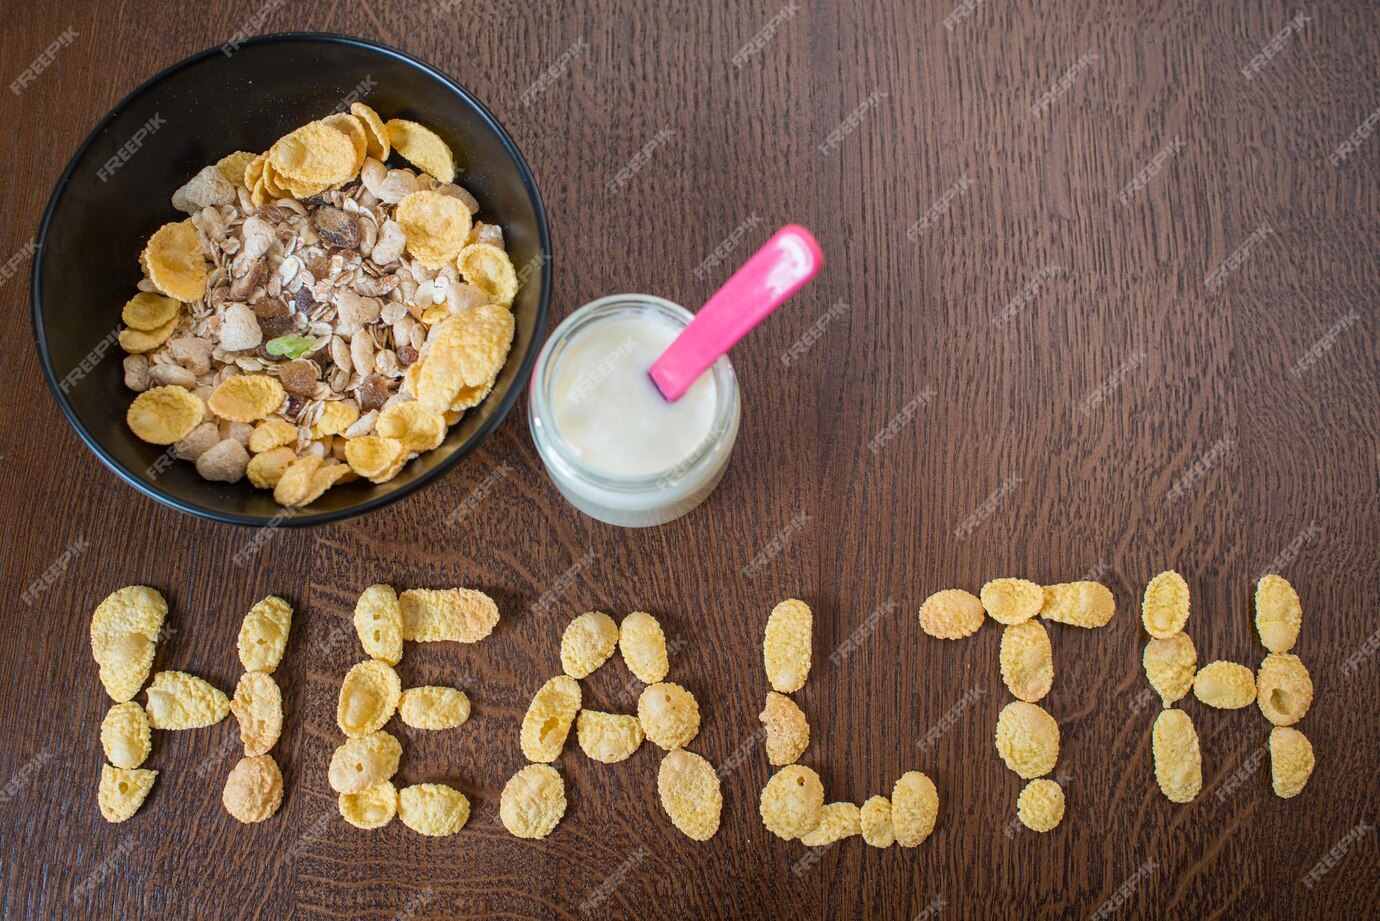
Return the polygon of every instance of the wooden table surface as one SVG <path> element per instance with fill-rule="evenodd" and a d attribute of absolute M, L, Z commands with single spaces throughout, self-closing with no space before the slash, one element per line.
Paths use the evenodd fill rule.
<path fill-rule="evenodd" d="M 0 98 L 5 140 L 0 302 L 17 327 L 0 348 L 0 559 L 12 626 L 0 648 L 0 901 L 6 918 L 688 918 L 1373 917 L 1380 907 L 1378 474 L 1380 467 L 1380 232 L 1380 8 L 1371 2 L 1007 2 L 576 3 L 118 2 L 45 3 L 6 18 L 0 72 L 9 82 L 60 41 L 40 76 Z M 84 449 L 48 394 L 28 332 L 27 244 L 65 160 L 111 105 L 155 71 L 243 30 L 347 32 L 396 45 L 446 70 L 495 110 L 531 163 L 551 215 L 556 256 L 553 319 L 600 295 L 634 289 L 697 306 L 774 227 L 795 220 L 815 230 L 827 256 L 821 277 L 734 352 L 745 408 L 734 462 L 712 499 L 685 519 L 653 530 L 621 531 L 577 515 L 546 478 L 526 431 L 524 403 L 468 462 L 422 492 L 361 520 L 277 534 L 246 570 L 227 563 L 253 532 L 184 517 L 133 492 Z M 86 639 L 91 610 L 109 591 L 131 582 L 158 586 L 173 606 L 162 666 L 194 671 L 230 691 L 240 671 L 233 646 L 242 612 L 268 592 L 291 598 L 298 614 L 282 669 L 288 729 L 276 750 L 288 787 L 281 812 L 260 826 L 237 825 L 218 802 L 238 744 L 234 721 L 155 739 L 156 790 L 133 821 L 107 826 L 95 808 L 104 697 Z M 723 769 L 723 827 L 705 844 L 674 830 L 654 795 L 659 751 L 649 744 L 620 766 L 594 764 L 571 742 L 561 760 L 571 807 L 550 839 L 518 841 L 498 824 L 498 791 L 522 763 L 517 726 L 533 690 L 559 669 L 558 636 L 569 618 L 588 609 L 654 611 L 673 640 L 672 677 L 698 695 L 704 724 L 693 747 Z M 458 684 L 473 696 L 475 717 L 454 733 L 406 732 L 401 781 L 448 780 L 473 798 L 473 817 L 458 837 L 428 840 L 398 824 L 367 834 L 344 824 L 326 780 L 339 679 L 362 654 L 348 626 L 356 596 L 374 580 L 405 587 L 469 585 L 493 594 L 504 620 L 480 646 L 408 649 L 403 682 Z M 1170 567 L 1188 578 L 1199 658 L 1259 663 L 1250 601 L 1256 576 L 1273 568 L 1298 586 L 1306 615 L 1297 651 L 1312 671 L 1317 700 L 1299 727 L 1312 739 L 1319 767 L 1299 798 L 1272 795 L 1262 714 L 1184 703 L 1203 739 L 1204 791 L 1191 805 L 1170 804 L 1155 786 L 1138 601 L 1146 580 Z M 1013 825 L 1020 780 L 999 761 L 991 736 L 1004 703 L 995 624 L 958 643 L 925 637 L 915 615 L 927 594 L 1008 574 L 1048 583 L 1093 577 L 1113 589 L 1118 613 L 1101 631 L 1051 625 L 1057 681 L 1045 704 L 1060 724 L 1067 817 L 1046 836 Z M 813 726 L 807 755 L 832 800 L 864 801 L 910 769 L 927 771 L 941 791 L 939 827 L 921 848 L 878 851 L 854 838 L 816 853 L 765 831 L 756 806 L 770 769 L 755 732 L 767 683 L 760 664 L 762 625 L 775 602 L 792 595 L 815 609 L 814 672 L 799 699 Z M 591 706 L 630 711 L 637 691 L 617 659 L 584 684 Z M 502 481 L 457 528 L 442 521 L 497 469 Z"/>

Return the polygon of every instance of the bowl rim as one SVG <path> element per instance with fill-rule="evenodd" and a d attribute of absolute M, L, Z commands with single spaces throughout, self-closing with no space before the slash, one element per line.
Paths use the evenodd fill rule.
<path fill-rule="evenodd" d="M 467 456 L 506 419 L 523 392 L 541 348 L 541 338 L 548 320 L 553 258 L 547 212 L 530 168 L 508 132 L 490 110 L 466 88 L 439 69 L 406 52 L 372 40 L 335 33 L 298 31 L 258 35 L 239 43 L 239 48 L 293 42 L 316 42 L 354 46 L 400 60 L 437 80 L 470 104 L 499 139 L 517 168 L 524 187 L 533 201 L 541 259 L 543 267 L 533 339 L 521 361 L 515 381 L 497 407 L 461 447 L 433 469 L 385 495 L 335 511 L 298 514 L 286 509 L 271 517 L 223 512 L 172 496 L 139 478 L 109 453 L 80 421 L 61 387 L 50 357 L 41 309 L 41 276 L 45 255 L 45 242 L 57 203 L 78 164 L 100 133 L 137 97 L 176 74 L 224 51 L 224 45 L 217 45 L 183 59 L 157 72 L 123 97 L 85 136 L 54 185 L 40 222 L 31 269 L 30 294 L 31 329 L 45 379 L 57 403 L 81 440 L 111 471 L 142 494 L 176 510 L 206 520 L 252 527 L 302 527 L 339 521 L 378 510 L 425 487 Z"/>

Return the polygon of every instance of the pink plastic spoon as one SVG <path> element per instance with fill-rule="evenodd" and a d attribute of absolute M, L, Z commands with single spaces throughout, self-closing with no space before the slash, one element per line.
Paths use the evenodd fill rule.
<path fill-rule="evenodd" d="M 679 400 L 698 377 L 742 338 L 817 274 L 823 262 L 821 247 L 809 231 L 798 225 L 786 225 L 770 238 L 703 306 L 692 321 L 652 365 L 649 375 L 667 401 Z"/>

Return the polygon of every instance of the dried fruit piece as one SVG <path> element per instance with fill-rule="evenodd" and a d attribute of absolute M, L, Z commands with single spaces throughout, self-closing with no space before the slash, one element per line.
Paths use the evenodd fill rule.
<path fill-rule="evenodd" d="M 421 834 L 432 837 L 443 837 L 455 834 L 466 824 L 470 813 L 470 802 L 461 792 L 444 784 L 424 783 L 404 787 L 398 794 L 398 816 L 407 827 Z"/>
<path fill-rule="evenodd" d="M 391 147 L 387 131 L 382 120 L 374 109 L 361 102 L 354 102 L 349 109 L 360 121 L 365 129 L 366 141 L 366 154 L 382 163 L 388 159 Z"/>
<path fill-rule="evenodd" d="M 1251 705 L 1256 697 L 1255 677 L 1247 666 L 1225 661 L 1213 661 L 1198 671 L 1193 682 L 1194 693 L 1198 700 L 1210 706 L 1221 709 L 1237 709 Z"/>
<path fill-rule="evenodd" d="M 1271 730 L 1269 738 L 1272 772 L 1272 788 L 1279 798 L 1292 798 L 1300 793 L 1308 781 L 1315 766 L 1315 757 L 1311 743 L 1301 732 L 1290 727 L 1277 726 Z"/>
<path fill-rule="evenodd" d="M 1044 602 L 1044 590 L 1040 585 L 1028 580 L 1016 578 L 1002 578 L 987 582 L 982 588 L 980 594 L 981 603 L 986 613 L 999 623 L 1012 625 L 1028 621 L 1038 615 Z"/>
<path fill-rule="evenodd" d="M 467 283 L 479 289 L 495 305 L 510 308 L 518 290 L 519 284 L 513 264 L 505 251 L 498 246 L 486 243 L 474 243 L 458 251 L 457 266 Z"/>
<path fill-rule="evenodd" d="M 251 757 L 267 754 L 280 738 L 283 722 L 283 712 L 281 692 L 276 682 L 270 675 L 260 672 L 245 672 L 240 678 L 229 706 L 238 723 L 245 754 Z"/>
<path fill-rule="evenodd" d="M 1060 744 L 1060 734 L 1057 722 L 1039 705 L 1022 701 L 1013 701 L 1005 706 L 999 716 L 995 737 L 996 746 L 1006 766 L 1027 780 L 1049 773 L 1056 765 Z"/>
<path fill-rule="evenodd" d="M 644 734 L 638 718 L 631 715 L 609 713 L 584 709 L 579 712 L 576 725 L 577 737 L 580 746 L 591 759 L 607 764 L 620 762 L 631 756 L 643 742 Z"/>
<path fill-rule="evenodd" d="M 1003 631 L 1000 649 L 1000 669 L 1004 682 L 1014 697 L 1027 702 L 1036 702 L 1046 696 L 1052 687 L 1053 675 L 1052 648 L 1047 631 L 1039 621 L 1029 620 L 1008 625 Z"/>
<path fill-rule="evenodd" d="M 950 589 L 934 593 L 923 602 L 919 612 L 919 623 L 924 632 L 933 637 L 943 639 L 960 639 L 972 635 L 981 627 L 984 617 L 984 609 L 979 598 L 964 590 Z"/>
<path fill-rule="evenodd" d="M 258 423 L 251 434 L 247 447 L 251 452 L 258 454 L 295 442 L 298 432 L 297 427 L 285 421 L 280 420 L 265 420 Z"/>
<path fill-rule="evenodd" d="M 647 739 L 669 751 L 684 747 L 697 735 L 700 723 L 699 708 L 694 696 L 686 689 L 675 683 L 662 682 L 646 687 L 640 695 L 638 703 L 638 718 Z"/>
<path fill-rule="evenodd" d="M 406 451 L 422 453 L 435 449 L 444 441 L 448 428 L 442 415 L 415 401 L 409 401 L 388 405 L 379 415 L 375 424 L 375 430 L 382 438 L 395 440 L 402 443 Z"/>
<path fill-rule="evenodd" d="M 224 419 L 248 423 L 260 420 L 278 410 L 286 398 L 285 390 L 279 380 L 264 374 L 244 374 L 231 377 L 221 383 L 212 394 L 207 405 L 214 414 Z"/>
<path fill-rule="evenodd" d="M 349 439 L 346 443 L 346 461 L 356 473 L 377 484 L 388 482 L 398 474 L 408 459 L 408 450 L 402 441 L 377 435 L 367 435 Z"/>
<path fill-rule="evenodd" d="M 241 759 L 229 773 L 222 795 L 222 803 L 229 814 L 243 824 L 262 822 L 275 814 L 282 802 L 283 786 L 281 771 L 272 757 L 265 754 Z"/>
<path fill-rule="evenodd" d="M 1197 659 L 1195 646 L 1186 632 L 1179 632 L 1166 639 L 1153 638 L 1147 643 L 1143 655 L 1143 665 L 1147 678 L 1154 689 L 1160 694 L 1164 706 L 1168 707 L 1184 697 L 1193 686 Z"/>
<path fill-rule="evenodd" d="M 1115 600 L 1110 590 L 1100 583 L 1089 581 L 1074 582 L 1044 586 L 1044 599 L 1039 615 L 1047 620 L 1090 629 L 1105 626 L 1115 614 Z"/>
<path fill-rule="evenodd" d="M 352 178 L 357 169 L 355 148 L 351 140 L 341 132 L 321 121 L 308 123 L 281 138 L 269 149 L 267 164 L 282 177 L 313 186 L 329 186 L 345 182 Z"/>
<path fill-rule="evenodd" d="M 824 796 L 822 782 L 814 771 L 802 765 L 794 764 L 782 768 L 771 777 L 761 793 L 759 809 L 764 825 L 774 834 L 786 840 L 793 840 L 815 829 L 821 820 Z"/>
<path fill-rule="evenodd" d="M 250 481 L 257 489 L 274 489 L 288 468 L 296 459 L 296 455 L 291 447 L 284 446 L 268 450 L 251 458 L 246 466 L 246 473 Z"/>
<path fill-rule="evenodd" d="M 207 266 L 193 222 L 189 219 L 180 222 L 165 224 L 152 234 L 141 255 L 141 262 L 155 288 L 163 294 L 185 303 L 198 301 L 205 295 L 207 284 Z"/>
<path fill-rule="evenodd" d="M 856 804 L 845 802 L 828 803 L 822 807 L 820 821 L 816 828 L 800 837 L 801 843 L 809 847 L 819 847 L 828 845 L 847 838 L 861 834 L 861 810 Z"/>
<path fill-rule="evenodd" d="M 112 705 L 101 725 L 100 738 L 107 760 L 117 768 L 131 770 L 139 767 L 147 758 L 151 751 L 151 728 L 147 714 L 137 702 L 129 701 Z"/>
<path fill-rule="evenodd" d="M 279 664 L 286 650 L 293 614 L 293 607 L 281 597 L 270 595 L 256 603 L 246 615 L 242 622 L 237 643 L 239 658 L 245 670 L 271 674 Z"/>
<path fill-rule="evenodd" d="M 789 698 L 775 691 L 769 691 L 763 711 L 758 716 L 764 725 L 766 733 L 766 749 L 770 763 L 776 767 L 797 762 L 808 746 L 810 731 L 808 722 L 802 710 Z"/>
<path fill-rule="evenodd" d="M 719 828 L 722 808 L 722 797 L 719 778 L 711 763 L 698 754 L 683 750 L 668 752 L 658 770 L 657 788 L 663 809 L 677 829 L 693 840 L 706 841 L 712 838 Z"/>
<path fill-rule="evenodd" d="M 402 658 L 403 648 L 401 607 L 397 595 L 391 586 L 384 584 L 375 584 L 367 588 L 359 597 L 354 614 L 353 622 L 365 652 L 373 658 L 392 666 L 397 665 Z"/>
<path fill-rule="evenodd" d="M 1298 656 L 1288 653 L 1271 653 L 1263 661 L 1256 675 L 1257 703 L 1262 713 L 1276 726 L 1290 726 L 1302 718 L 1310 707 L 1313 696 L 1313 687 L 1309 673 Z"/>
<path fill-rule="evenodd" d="M 560 675 L 549 680 L 538 690 L 525 714 L 521 727 L 520 738 L 523 754 L 532 762 L 552 762 L 559 756 L 572 723 L 580 709 L 581 693 L 578 682 L 567 675 Z"/>
<path fill-rule="evenodd" d="M 223 692 L 199 677 L 180 671 L 163 671 L 155 674 L 146 694 L 148 698 L 145 707 L 152 728 L 162 730 L 196 729 L 216 724 L 229 715 L 229 699 Z"/>
<path fill-rule="evenodd" d="M 397 813 L 398 793 L 391 781 L 384 782 L 357 793 L 342 793 L 338 795 L 338 808 L 341 815 L 347 822 L 357 828 L 368 830 L 380 828 L 388 824 Z"/>
<path fill-rule="evenodd" d="M 128 410 L 126 420 L 131 431 L 144 442 L 161 445 L 169 445 L 182 439 L 200 424 L 206 408 L 199 398 L 184 388 L 176 386 L 161 386 L 149 389 L 135 397 Z"/>
<path fill-rule="evenodd" d="M 401 119 L 392 119 L 385 124 L 389 143 L 398 154 L 442 183 L 454 182 L 454 164 L 452 152 L 446 143 L 431 130 L 415 122 Z"/>
<path fill-rule="evenodd" d="M 1022 824 L 1034 831 L 1042 833 L 1050 831 L 1059 825 L 1065 813 L 1065 799 L 1063 789 L 1056 781 L 1049 779 L 1037 779 L 1029 782 L 1023 789 L 1018 797 L 1017 814 Z"/>
<path fill-rule="evenodd" d="M 903 847 L 916 847 L 930 836 L 936 823 L 939 805 L 938 792 L 933 782 L 924 772 L 908 771 L 895 782 L 890 802 L 892 823 L 896 843 Z"/>
<path fill-rule="evenodd" d="M 1145 589 L 1142 605 L 1142 622 L 1147 632 L 1153 637 L 1166 639 L 1184 628 L 1190 613 L 1190 596 L 1188 587 L 1182 576 L 1171 569 L 1158 574 L 1150 580 Z"/>
<path fill-rule="evenodd" d="M 142 331 L 151 331 L 159 329 L 178 317 L 181 306 L 180 302 L 173 298 L 163 296 L 153 292 L 140 292 L 132 297 L 124 306 L 122 312 L 122 321 L 131 329 Z"/>
<path fill-rule="evenodd" d="M 457 588 L 444 590 L 409 589 L 399 595 L 403 640 L 420 642 L 449 641 L 468 643 L 478 642 L 489 635 L 499 620 L 499 613 L 495 601 L 484 593 L 473 589 Z"/>
<path fill-rule="evenodd" d="M 652 684 L 662 681 L 668 673 L 669 665 L 665 636 L 659 623 L 652 615 L 645 612 L 633 612 L 624 619 L 619 629 L 619 650 L 628 669 L 643 683 Z"/>
<path fill-rule="evenodd" d="M 144 769 L 124 769 L 103 764 L 101 772 L 98 794 L 98 805 L 103 818 L 109 823 L 121 823 L 132 817 L 147 797 L 159 771 Z"/>
<path fill-rule="evenodd" d="M 887 798 L 880 796 L 873 796 L 865 801 L 860 811 L 860 823 L 861 833 L 866 843 L 874 847 L 883 848 L 891 847 L 895 840 L 891 803 Z"/>
<path fill-rule="evenodd" d="M 561 659 L 564 672 L 574 678 L 584 678 L 595 671 L 610 658 L 617 647 L 619 636 L 618 625 L 604 612 L 587 612 L 573 619 L 564 631 L 561 642 Z"/>
<path fill-rule="evenodd" d="M 500 818 L 505 828 L 512 834 L 520 838 L 535 839 L 544 838 L 553 831 L 563 816 L 567 807 L 563 779 L 555 769 L 545 764 L 531 764 L 521 769 L 508 780 L 502 792 L 500 802 Z"/>
<path fill-rule="evenodd" d="M 1199 794 L 1202 784 L 1201 755 L 1198 737 L 1190 717 L 1183 710 L 1167 709 L 1161 712 L 1155 721 L 1152 733 L 1152 742 L 1156 779 L 1164 795 L 1173 802 L 1184 803 L 1191 801 Z"/>
<path fill-rule="evenodd" d="M 416 261 L 431 269 L 439 269 L 456 258 L 464 248 L 472 226 L 472 215 L 462 202 L 450 196 L 434 191 L 417 191 L 406 196 L 397 205 L 394 217 L 406 236 L 406 248 Z"/>
<path fill-rule="evenodd" d="M 776 606 L 771 613 L 765 628 L 763 651 L 765 671 L 774 690 L 783 693 L 795 692 L 803 687 L 810 671 L 812 656 L 812 628 L 813 618 L 811 610 L 804 602 L 796 599 L 787 599 Z"/>
<path fill-rule="evenodd" d="M 337 793 L 358 793 L 391 779 L 397 772 L 402 751 L 401 746 L 397 739 L 386 731 L 381 730 L 360 739 L 348 739 L 333 752 L 327 776 L 331 786 Z"/>
<path fill-rule="evenodd" d="M 1292 585 L 1281 576 L 1270 574 L 1259 579 L 1255 595 L 1256 625 L 1262 644 L 1273 653 L 1288 652 L 1296 642 L 1300 630 L 1302 613 L 1300 600 Z"/>
<path fill-rule="evenodd" d="M 445 412 L 466 387 L 485 387 L 503 366 L 512 343 L 516 323 L 511 312 L 495 305 L 481 305 L 445 319 L 432 328 L 428 341 L 428 353 L 417 376 L 415 394 L 421 403 L 436 412 Z"/>
<path fill-rule="evenodd" d="M 437 686 L 422 686 L 403 690 L 398 707 L 399 716 L 405 724 L 414 728 L 428 730 L 444 730 L 458 727 L 468 720 L 471 712 L 471 706 L 468 696 L 462 691 L 454 688 Z"/>
<path fill-rule="evenodd" d="M 90 638 L 93 657 L 99 666 L 100 679 L 108 694 L 118 702 L 129 701 L 139 692 L 148 676 L 155 656 L 155 644 L 167 614 L 167 602 L 160 593 L 149 587 L 136 585 L 118 589 L 103 600 L 93 614 L 90 629 Z"/>
<path fill-rule="evenodd" d="M 382 728 L 396 711 L 401 695 L 401 681 L 396 672 L 386 663 L 372 659 L 355 664 L 347 673 L 341 685 L 337 710 L 337 723 L 342 732 L 349 738 L 362 738 Z"/>

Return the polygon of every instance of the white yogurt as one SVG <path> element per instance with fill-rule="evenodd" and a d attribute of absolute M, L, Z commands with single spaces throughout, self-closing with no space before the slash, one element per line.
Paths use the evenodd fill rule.
<path fill-rule="evenodd" d="M 558 326 L 540 355 L 532 377 L 529 420 L 536 445 L 555 484 L 569 501 L 591 516 L 613 524 L 635 527 L 659 524 L 683 515 L 704 500 L 723 476 L 737 433 L 741 413 L 736 381 L 727 358 L 722 358 L 675 403 L 666 401 L 647 374 L 649 367 L 694 316 L 670 301 L 643 295 L 618 295 L 587 304 Z"/>

